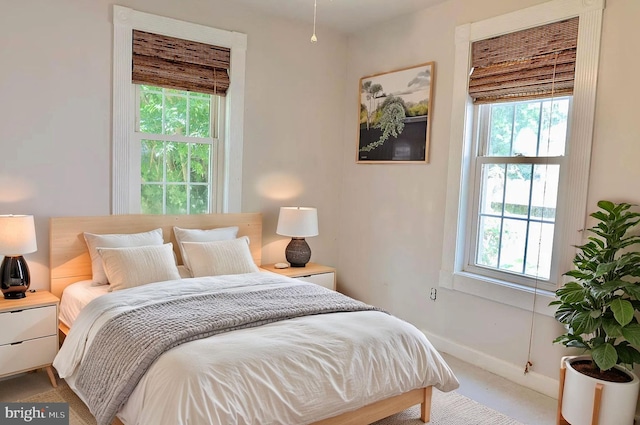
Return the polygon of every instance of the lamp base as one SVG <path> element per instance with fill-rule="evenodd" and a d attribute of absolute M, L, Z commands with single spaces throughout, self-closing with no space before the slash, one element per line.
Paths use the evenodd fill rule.
<path fill-rule="evenodd" d="M 5 256 L 0 267 L 0 287 L 5 299 L 19 299 L 25 297 L 25 293 L 28 289 L 30 285 L 30 273 L 26 261 L 22 255 L 18 256 Z"/>
<path fill-rule="evenodd" d="M 285 250 L 285 254 L 287 262 L 289 262 L 291 267 L 304 267 L 309 262 L 311 255 L 311 251 L 309 246 L 304 238 L 300 238 L 294 237 L 287 246 Z"/>

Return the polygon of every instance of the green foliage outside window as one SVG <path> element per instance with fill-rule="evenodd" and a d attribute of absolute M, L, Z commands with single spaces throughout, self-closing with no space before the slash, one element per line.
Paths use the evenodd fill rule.
<path fill-rule="evenodd" d="M 209 138 L 211 134 L 211 95 L 141 85 L 140 91 L 139 132 L 147 133 L 150 137 L 141 141 L 141 213 L 165 214 L 209 213 L 211 186 L 211 144 L 170 140 L 167 136 L 186 136 L 190 138 Z"/>

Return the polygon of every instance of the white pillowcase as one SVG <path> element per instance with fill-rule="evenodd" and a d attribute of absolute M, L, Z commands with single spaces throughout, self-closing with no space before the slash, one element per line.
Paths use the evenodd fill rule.
<path fill-rule="evenodd" d="M 218 228 L 205 230 L 201 229 L 188 229 L 176 227 L 174 225 L 173 229 L 180 251 L 182 257 L 182 261 L 185 267 L 190 271 L 189 258 L 183 247 L 183 242 L 208 242 L 228 240 L 232 240 L 236 239 L 239 228 L 236 226 L 232 227 Z"/>
<path fill-rule="evenodd" d="M 92 263 L 92 280 L 97 284 L 105 284 L 109 283 L 102 264 L 102 260 L 97 250 L 98 247 L 108 248 L 133 247 L 155 245 L 162 245 L 164 242 L 161 228 L 147 232 L 131 234 L 94 234 L 85 232 L 84 237 L 87 244 Z"/>
<path fill-rule="evenodd" d="M 259 272 L 259 269 L 254 262 L 249 247 L 249 239 L 246 235 L 240 238 L 232 240 L 209 242 L 187 242 L 183 243 L 183 247 L 190 261 L 191 267 L 192 277 L 210 276 Z"/>
<path fill-rule="evenodd" d="M 110 291 L 119 290 L 155 282 L 180 279 L 180 275 L 174 259 L 172 244 L 168 243 L 163 245 L 119 248 L 97 248 L 101 257 L 106 275 L 110 283 Z"/>

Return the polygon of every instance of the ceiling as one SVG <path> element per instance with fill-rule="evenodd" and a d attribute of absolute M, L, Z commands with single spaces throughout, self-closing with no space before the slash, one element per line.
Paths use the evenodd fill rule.
<path fill-rule="evenodd" d="M 354 33 L 373 24 L 378 23 L 441 3 L 447 0 L 317 0 L 317 26 L 327 26 L 345 33 Z M 314 0 L 234 0 L 238 3 L 244 4 L 265 13 L 313 24 L 313 18 Z"/>

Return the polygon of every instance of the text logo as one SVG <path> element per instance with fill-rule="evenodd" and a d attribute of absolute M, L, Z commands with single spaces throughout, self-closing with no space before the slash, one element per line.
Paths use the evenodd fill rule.
<path fill-rule="evenodd" d="M 13 425 L 22 424 L 45 425 L 69 425 L 69 407 L 68 403 L 0 403 L 0 425 Z"/>

